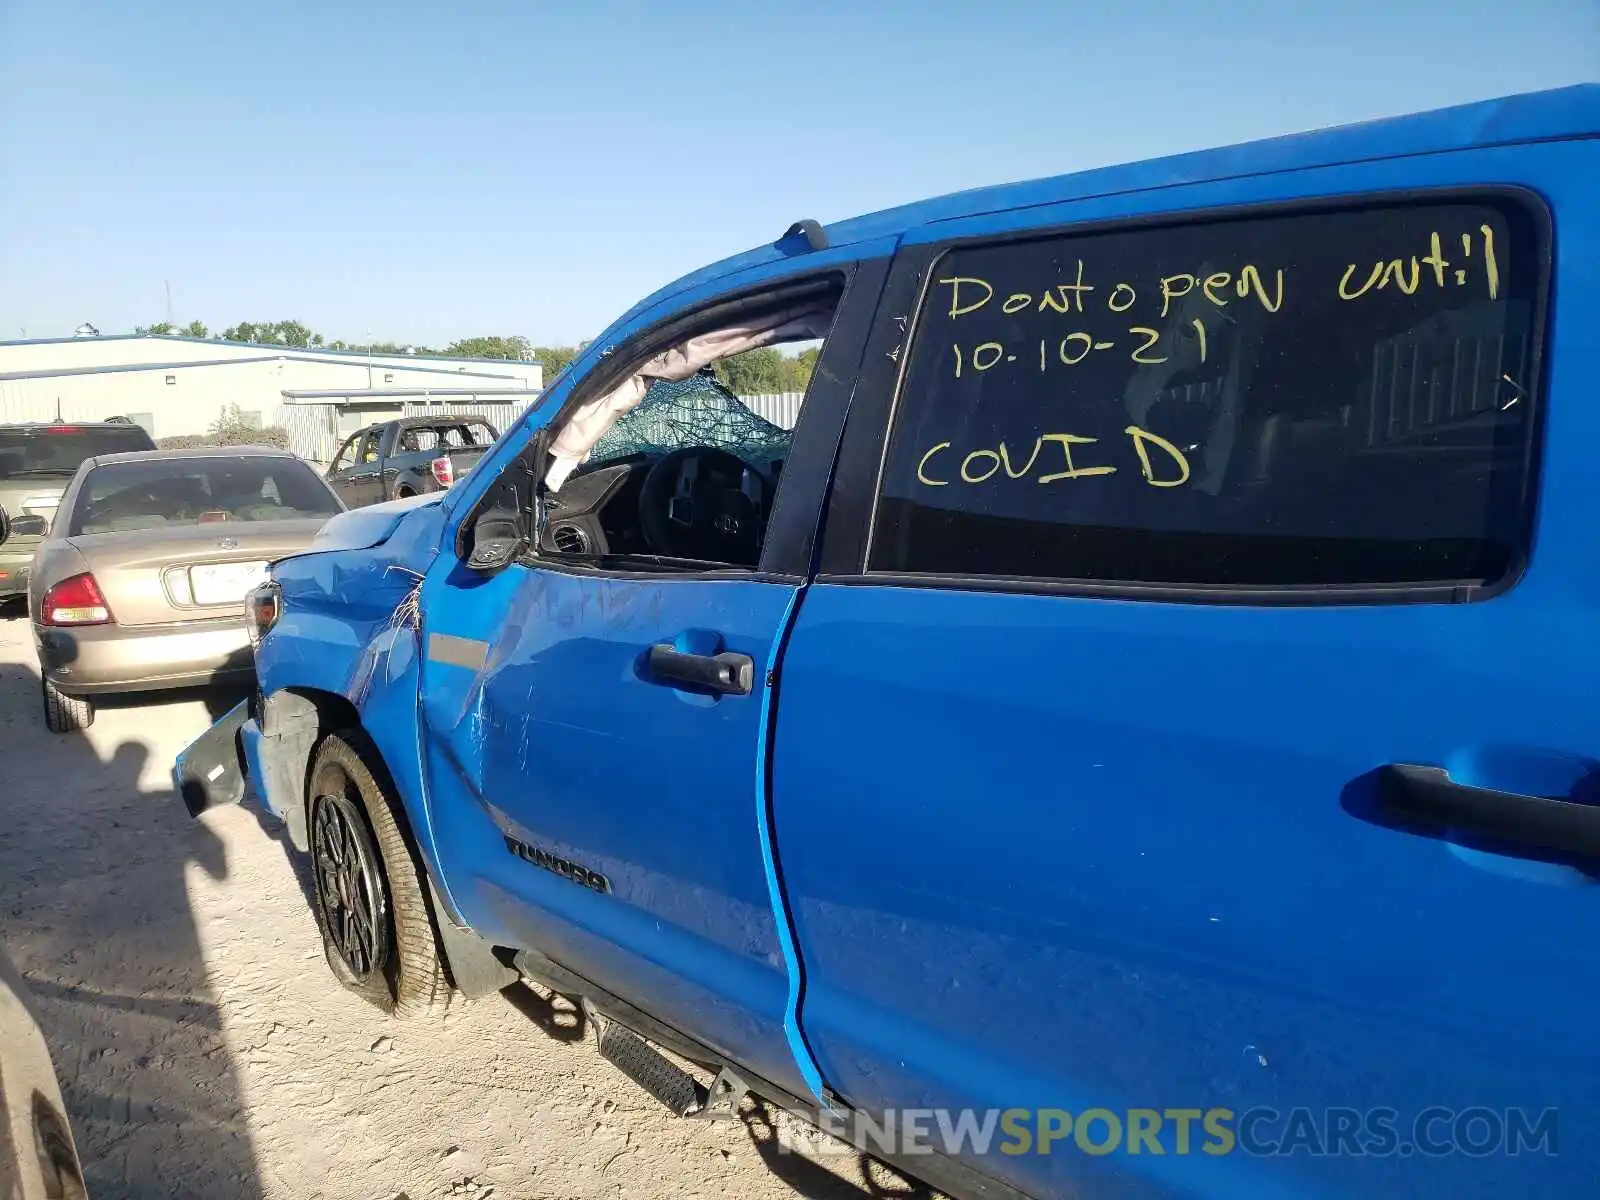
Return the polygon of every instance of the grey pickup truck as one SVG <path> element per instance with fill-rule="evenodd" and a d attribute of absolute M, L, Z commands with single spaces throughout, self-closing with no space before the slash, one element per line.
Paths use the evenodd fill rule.
<path fill-rule="evenodd" d="M 325 475 L 347 507 L 352 508 L 443 490 L 464 477 L 498 438 L 500 432 L 483 417 L 470 415 L 405 418 L 374 424 L 357 431 L 340 448 Z"/>

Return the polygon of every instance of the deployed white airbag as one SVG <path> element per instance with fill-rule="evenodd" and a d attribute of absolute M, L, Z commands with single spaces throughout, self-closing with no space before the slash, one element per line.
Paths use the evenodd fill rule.
<path fill-rule="evenodd" d="M 768 345 L 823 337 L 831 324 L 833 312 L 831 303 L 824 307 L 813 300 L 804 305 L 693 338 L 650 359 L 616 389 L 578 407 L 558 431 L 550 447 L 554 460 L 544 480 L 550 491 L 555 493 L 589 454 L 598 441 L 628 412 L 638 405 L 656 380 L 684 381 L 715 361 Z"/>

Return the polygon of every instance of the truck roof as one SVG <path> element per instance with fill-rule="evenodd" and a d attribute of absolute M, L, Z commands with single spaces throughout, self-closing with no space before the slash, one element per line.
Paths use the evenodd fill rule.
<path fill-rule="evenodd" d="M 393 424 L 402 428 L 428 427 L 444 424 L 457 424 L 475 422 L 491 424 L 485 416 L 473 413 L 463 414 L 450 413 L 433 416 L 420 416 L 408 417 L 376 422 L 364 428 L 368 430 L 387 427 Z"/>
<path fill-rule="evenodd" d="M 828 246 L 841 247 L 884 238 L 903 237 L 922 226 L 993 212 L 1252 176 L 1273 175 L 1312 168 L 1513 143 L 1593 137 L 1600 132 L 1600 84 L 1590 83 L 1511 96 L 1087 170 L 1036 180 L 998 184 L 931 198 L 823 226 Z M 784 237 L 692 272 L 638 302 L 619 320 L 619 324 L 682 292 L 756 266 L 807 253 L 804 238 Z"/>

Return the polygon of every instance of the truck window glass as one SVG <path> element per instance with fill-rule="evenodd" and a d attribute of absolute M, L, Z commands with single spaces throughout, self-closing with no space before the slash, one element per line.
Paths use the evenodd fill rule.
<path fill-rule="evenodd" d="M 803 381 L 810 364 L 785 351 L 798 344 L 819 353 L 840 297 L 831 288 L 813 298 L 776 305 L 720 328 L 711 326 L 643 356 L 610 392 L 594 394 L 564 419 L 590 421 L 548 499 L 536 557 L 598 567 L 675 571 L 706 567 L 756 569 L 804 397 L 737 393 L 719 378 L 719 369 L 747 382 L 785 377 Z M 506 542 L 524 519 L 524 489 L 534 469 L 521 457 L 489 489 L 472 520 L 495 542 Z M 784 416 L 782 425 L 766 418 L 762 407 Z"/>
<path fill-rule="evenodd" d="M 356 449 L 361 443 L 364 435 L 358 433 L 346 441 L 336 454 L 332 467 L 333 471 L 343 471 L 354 465 Z"/>
<path fill-rule="evenodd" d="M 1539 224 L 1515 203 L 1446 202 L 1263 217 L 955 248 L 933 267 L 894 417 L 869 556 L 872 571 L 1184 585 L 1293 587 L 1467 581 L 1490 585 L 1517 570 L 1526 533 L 1536 402 L 1533 334 L 1542 276 Z"/>

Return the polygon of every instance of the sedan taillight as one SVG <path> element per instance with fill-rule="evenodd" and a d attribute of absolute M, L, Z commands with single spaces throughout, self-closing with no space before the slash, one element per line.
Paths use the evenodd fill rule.
<path fill-rule="evenodd" d="M 47 626 L 84 626 L 110 623 L 113 618 L 105 599 L 92 574 L 86 572 L 62 580 L 47 590 L 42 603 L 42 623 Z"/>
<path fill-rule="evenodd" d="M 454 481 L 454 465 L 451 459 L 445 456 L 440 456 L 430 461 L 430 469 L 433 477 L 441 487 L 450 487 Z"/>

